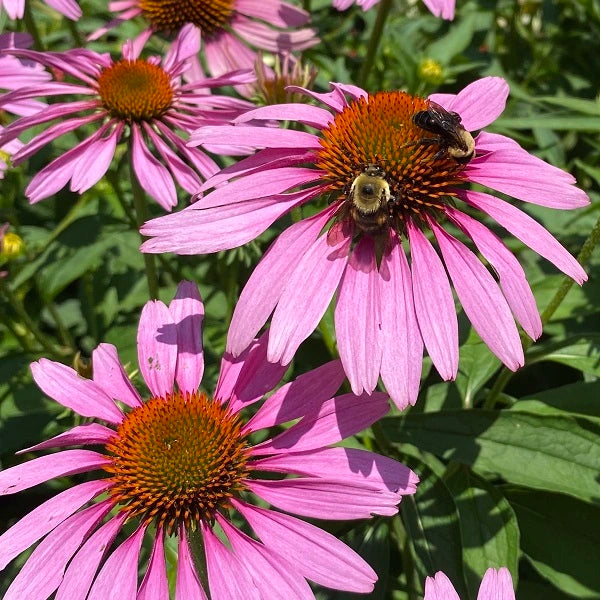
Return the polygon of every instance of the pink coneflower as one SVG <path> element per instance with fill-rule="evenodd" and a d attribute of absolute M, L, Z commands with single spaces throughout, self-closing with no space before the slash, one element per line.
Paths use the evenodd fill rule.
<path fill-rule="evenodd" d="M 109 9 L 118 14 L 115 20 L 93 34 L 89 39 L 96 39 L 121 22 L 141 15 L 150 26 L 139 36 L 146 40 L 154 31 L 177 32 L 186 24 L 192 24 L 199 28 L 202 34 L 206 64 L 211 74 L 218 76 L 233 70 L 253 68 L 257 55 L 257 49 L 275 53 L 304 50 L 318 43 L 315 30 L 301 27 L 309 22 L 309 13 L 279 0 L 174 0 L 168 3 L 155 0 L 117 0 L 109 3 Z"/>
<path fill-rule="evenodd" d="M 75 0 L 45 0 L 45 3 L 52 8 L 70 19 L 76 21 L 81 17 L 82 13 L 81 9 Z M 3 7 L 10 19 L 20 19 L 24 17 L 25 5 L 26 0 L 0 0 L 0 14 Z"/>
<path fill-rule="evenodd" d="M 515 596 L 513 588 L 511 575 L 507 568 L 503 567 L 497 570 L 493 568 L 489 568 L 486 572 L 481 583 L 476 600 L 515 600 Z M 425 593 L 424 600 L 460 600 L 460 599 L 449 579 L 443 572 L 439 571 L 432 577 L 427 577 L 425 584 Z"/>
<path fill-rule="evenodd" d="M 423 0 L 423 2 L 430 12 L 437 17 L 447 20 L 453 20 L 454 18 L 455 4 L 456 0 Z M 367 11 L 377 4 L 378 4 L 380 0 L 333 0 L 333 6 L 340 11 L 345 10 L 354 4 L 356 4 L 361 7 L 363 11 Z"/>
<path fill-rule="evenodd" d="M 470 140 L 467 131 L 479 130 L 495 120 L 504 108 L 509 88 L 503 79 L 489 76 L 468 86 L 457 95 L 435 94 L 428 100 L 401 92 L 386 92 L 369 95 L 357 87 L 334 84 L 331 94 L 308 93 L 330 109 L 295 104 L 268 106 L 243 114 L 234 125 L 201 128 L 191 136 L 194 144 L 216 143 L 220 140 L 263 149 L 211 178 L 204 187 L 220 186 L 187 210 L 148 222 L 141 230 L 153 238 L 143 245 L 144 252 L 208 253 L 236 247 L 256 237 L 287 211 L 326 193 L 332 204 L 315 216 L 294 224 L 275 241 L 251 276 L 236 307 L 227 347 L 235 356 L 244 350 L 272 313 L 268 360 L 289 363 L 300 343 L 312 333 L 337 291 L 335 323 L 339 353 L 355 393 L 374 390 L 379 374 L 399 408 L 415 402 L 419 386 L 423 344 L 444 380 L 455 378 L 458 366 L 458 331 L 456 311 L 446 268 L 465 312 L 484 342 L 513 371 L 525 360 L 514 317 L 532 338 L 538 338 L 542 329 L 535 301 L 519 262 L 496 235 L 463 209 L 485 212 L 514 235 L 581 284 L 587 277 L 579 264 L 543 227 L 515 206 L 492 195 L 468 189 L 462 184 L 477 183 L 528 202 L 565 210 L 585 205 L 590 201 L 571 175 L 529 154 L 514 141 L 501 135 L 482 132 L 474 140 L 475 157 L 469 161 L 469 152 L 453 146 L 459 142 L 419 126 L 433 110 L 455 111 L 462 117 L 461 140 Z M 250 126 L 261 119 L 280 119 L 315 127 L 319 133 Z M 493 269 L 496 279 L 473 252 L 444 228 L 446 224 L 462 230 Z M 366 195 L 359 211 L 355 198 L 359 189 Z M 411 266 L 407 260 L 402 241 L 410 247 Z M 444 262 L 430 243 L 435 238 Z M 459 117 L 446 113 L 450 123 Z M 324 234 L 332 218 L 336 223 Z"/>
<path fill-rule="evenodd" d="M 129 140 L 134 171 L 143 189 L 165 209 L 170 210 L 177 202 L 175 181 L 191 195 L 197 191 L 203 179 L 219 169 L 203 152 L 186 147 L 187 132 L 197 127 L 203 117 L 217 122 L 227 120 L 252 105 L 245 101 L 205 93 L 210 88 L 252 81 L 254 77 L 249 71 L 240 71 L 218 78 L 183 84 L 180 77 L 190 66 L 188 59 L 198 53 L 200 41 L 197 29 L 189 26 L 182 29 L 161 63 L 155 56 L 146 60 L 139 58 L 141 48 L 130 42 L 124 44 L 122 60 L 114 61 L 107 55 L 83 49 L 75 49 L 60 53 L 40 52 L 19 49 L 5 50 L 9 55 L 25 58 L 66 74 L 77 82 L 55 81 L 31 85 L 25 76 L 21 79 L 21 87 L 0 97 L 0 106 L 36 97 L 68 94 L 78 99 L 55 103 L 31 116 L 16 120 L 0 134 L 0 146 L 32 127 L 58 120 L 23 146 L 13 157 L 13 164 L 19 164 L 57 138 L 88 124 L 95 124 L 96 132 L 56 159 L 36 174 L 26 189 L 26 194 L 31 202 L 37 202 L 54 194 L 70 181 L 70 190 L 82 193 L 99 181 L 110 166 L 118 143 L 125 137 Z"/>
<path fill-rule="evenodd" d="M 0 147 L 0 179 L 4 179 L 4 173 L 11 165 L 11 156 L 20 150 L 23 144 L 18 140 L 14 140 L 7 143 Z M 0 136 L 4 129 L 0 125 Z"/>
<path fill-rule="evenodd" d="M 203 306 L 195 284 L 182 282 L 170 306 L 152 300 L 143 308 L 138 331 L 138 362 L 151 397 L 143 401 L 123 370 L 114 346 L 102 343 L 93 353 L 93 380 L 81 379 L 71 367 L 44 359 L 31 365 L 35 381 L 47 395 L 84 417 L 101 421 L 81 425 L 26 451 L 75 445 L 102 446 L 103 450 L 69 449 L 38 458 L 0 472 L 0 494 L 12 494 L 57 477 L 101 470 L 101 475 L 66 490 L 41 505 L 0 536 L 0 568 L 44 536 L 11 585 L 3 600 L 42 600 L 57 591 L 55 600 L 168 599 L 164 550 L 165 537 L 175 535 L 178 540 L 176 600 L 206 599 L 191 557 L 188 536 L 193 530 L 203 538 L 211 598 L 314 598 L 305 578 L 331 588 L 363 593 L 371 591 L 377 575 L 358 555 L 330 534 L 287 513 L 319 519 L 344 520 L 395 514 L 402 495 L 415 493 L 418 476 L 397 461 L 362 450 L 331 446 L 381 418 L 389 408 L 386 394 L 333 396 L 345 378 L 339 361 L 332 361 L 282 386 L 263 403 L 249 420 L 240 414 L 244 408 L 258 401 L 279 382 L 286 368 L 266 361 L 266 337 L 256 341 L 237 361 L 225 356 L 214 396 L 198 390 L 204 369 L 201 333 Z M 151 557 L 139 589 L 137 577 L 140 548 L 144 538 L 152 541 Z M 137 529 L 116 548 L 113 542 L 126 521 Z M 243 519 L 258 539 L 250 537 L 231 522 Z M 228 546 L 214 532 L 215 525 L 227 538 Z M 299 421 L 281 432 L 281 425 L 291 420 Z M 265 502 L 286 512 L 264 508 Z"/>

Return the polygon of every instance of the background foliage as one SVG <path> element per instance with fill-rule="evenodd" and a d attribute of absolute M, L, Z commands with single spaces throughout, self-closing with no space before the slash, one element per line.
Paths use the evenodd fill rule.
<path fill-rule="evenodd" d="M 406 461 L 423 479 L 415 497 L 405 497 L 398 517 L 355 524 L 320 524 L 350 542 L 377 570 L 381 578 L 371 598 L 406 600 L 420 597 L 425 576 L 444 569 L 463 599 L 475 599 L 481 576 L 488 566 L 509 566 L 520 600 L 600 599 L 600 253 L 596 252 L 587 267 L 591 279 L 581 289 L 573 286 L 552 317 L 541 340 L 528 349 L 526 366 L 512 377 L 471 330 L 462 314 L 460 374 L 454 383 L 442 383 L 426 358 L 420 399 L 415 409 L 391 415 L 353 442 Z M 529 150 L 575 175 L 592 200 L 591 206 L 571 213 L 530 206 L 526 208 L 576 255 L 600 214 L 600 100 L 600 3 L 596 0 L 457 1 L 457 19 L 450 24 L 431 16 L 421 3 L 394 1 L 373 67 L 363 73 L 365 52 L 378 10 L 336 12 L 327 0 L 306 0 L 323 41 L 304 56 L 320 69 L 316 85 L 323 92 L 330 80 L 357 82 L 366 75 L 368 90 L 405 89 L 411 93 L 454 92 L 478 77 L 497 74 L 508 79 L 512 91 L 505 113 L 490 129 L 513 137 Z M 71 365 L 78 352 L 84 360 L 100 341 L 115 343 L 130 372 L 136 369 L 135 341 L 138 316 L 148 296 L 138 235 L 123 208 L 132 202 L 125 161 L 115 162 L 110 176 L 81 197 L 65 190 L 33 207 L 23 197 L 23 187 L 41 163 L 72 145 L 67 135 L 24 166 L 9 172 L 1 183 L 0 218 L 25 240 L 25 254 L 0 266 L 10 274 L 0 282 L 0 463 L 4 469 L 24 459 L 13 453 L 72 426 L 77 418 L 44 398 L 31 379 L 28 363 L 44 355 Z M 289 223 L 283 220 L 246 248 L 204 257 L 159 256 L 161 298 L 168 302 L 182 277 L 198 282 L 205 302 L 206 388 L 214 384 L 229 322 L 238 293 L 270 240 Z M 47 48 L 64 50 L 109 19 L 104 2 L 83 0 L 84 17 L 75 27 L 36 0 L 29 1 Z M 541 312 L 546 307 L 565 278 L 541 258 L 510 237 L 504 238 L 524 266 Z M 328 313 L 318 331 L 302 346 L 286 377 L 317 367 L 335 354 L 332 313 Z M 0 532 L 36 505 L 72 483 L 64 479 L 0 500 Z M 125 37 L 138 34 L 136 23 L 128 23 L 92 48 L 117 53 Z M 4 591 L 23 561 L 22 557 L 0 575 L 0 592 Z M 423 69 L 425 59 L 435 59 L 443 68 L 438 78 Z M 340 600 L 350 596 L 318 590 L 318 598 Z M 3 13 L 2 30 L 14 28 Z M 163 52 L 165 45 L 154 39 L 153 50 Z M 10 118 L 0 113 L 0 123 Z"/>

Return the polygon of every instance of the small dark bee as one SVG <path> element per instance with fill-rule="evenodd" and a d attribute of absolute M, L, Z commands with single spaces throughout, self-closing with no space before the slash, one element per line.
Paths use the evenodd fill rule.
<path fill-rule="evenodd" d="M 421 139 L 419 143 L 437 143 L 441 148 L 433 158 L 438 159 L 446 154 L 451 157 L 459 164 L 466 164 L 473 158 L 475 150 L 475 143 L 471 134 L 462 126 L 460 115 L 455 112 L 449 112 L 433 101 L 429 101 L 428 109 L 416 113 L 413 117 L 414 124 L 423 129 L 436 135 L 436 137 Z"/>

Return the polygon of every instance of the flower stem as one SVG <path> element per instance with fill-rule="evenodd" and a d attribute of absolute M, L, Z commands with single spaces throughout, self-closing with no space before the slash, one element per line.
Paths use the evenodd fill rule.
<path fill-rule="evenodd" d="M 543 325 L 548 323 L 563 301 L 575 282 L 569 276 L 565 276 L 561 284 L 551 300 L 540 316 Z M 484 408 L 493 408 L 496 401 L 514 374 L 509 368 L 504 367 L 500 372 L 493 385 L 484 404 Z M 600 241 L 600 216 L 577 256 L 577 260 L 584 268 L 590 258 L 593 251 Z M 524 352 L 533 344 L 533 339 L 526 337 L 522 340 Z"/>
<path fill-rule="evenodd" d="M 145 192 L 141 187 L 135 173 L 133 165 L 132 151 L 130 147 L 129 154 L 129 167 L 134 207 L 138 228 L 147 221 L 148 215 Z M 155 258 L 152 254 L 143 253 L 143 255 L 150 299 L 158 299 L 159 289 Z M 140 234 L 142 241 L 147 239 Z"/>
<path fill-rule="evenodd" d="M 30 0 L 25 0 L 24 13 L 24 22 L 27 30 L 33 38 L 34 42 L 34 48 L 39 51 L 44 51 L 45 49 L 41 36 L 31 12 L 30 4 Z"/>
<path fill-rule="evenodd" d="M 77 26 L 75 22 L 67 18 L 66 20 L 70 32 L 74 42 L 74 45 L 79 48 L 84 47 L 86 42 L 79 32 Z"/>
<path fill-rule="evenodd" d="M 372 69 L 378 48 L 381 40 L 382 34 L 393 0 L 381 0 L 378 6 L 378 11 L 368 44 L 367 51 L 358 79 L 358 86 L 365 88 Z"/>
<path fill-rule="evenodd" d="M 204 540 L 200 528 L 198 528 L 194 531 L 188 530 L 188 538 L 191 552 L 196 572 L 204 590 L 206 591 L 210 589 L 209 587 L 207 570 L 205 548 Z"/>

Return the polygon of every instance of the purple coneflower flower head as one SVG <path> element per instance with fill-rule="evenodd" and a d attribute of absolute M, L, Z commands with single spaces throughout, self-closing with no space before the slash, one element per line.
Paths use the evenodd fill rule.
<path fill-rule="evenodd" d="M 70 19 L 76 21 L 81 17 L 82 13 L 81 9 L 75 0 L 45 0 L 45 3 L 52 8 Z M 0 0 L 0 15 L 3 8 L 11 19 L 20 19 L 24 17 L 25 4 L 26 0 Z"/>
<path fill-rule="evenodd" d="M 507 568 L 503 567 L 497 570 L 493 568 L 489 568 L 486 572 L 481 583 L 476 600 L 515 600 L 515 596 L 510 572 Z M 424 600 L 460 600 L 460 599 L 449 579 L 443 572 L 439 571 L 432 577 L 427 577 L 425 583 L 425 593 Z"/>
<path fill-rule="evenodd" d="M 310 17 L 306 11 L 279 0 L 175 0 L 169 4 L 154 0 L 117 0 L 109 3 L 109 9 L 118 14 L 116 19 L 93 34 L 89 39 L 96 39 L 121 22 L 141 15 L 150 24 L 140 37 L 147 39 L 154 31 L 177 32 L 186 24 L 192 23 L 201 30 L 204 46 L 204 55 L 209 72 L 216 77 L 233 70 L 253 68 L 259 49 L 274 53 L 305 50 L 319 42 L 315 30 L 303 27 L 309 22 Z"/>
<path fill-rule="evenodd" d="M 183 83 L 180 78 L 190 66 L 189 59 L 198 53 L 200 40 L 197 30 L 191 26 L 184 27 L 162 61 L 155 57 L 140 59 L 141 48 L 130 41 L 123 46 L 123 60 L 114 61 L 107 55 L 80 48 L 59 53 L 15 49 L 6 51 L 10 58 L 24 58 L 61 72 L 75 81 L 53 81 L 32 85 L 24 74 L 21 85 L 0 97 L 0 107 L 42 96 L 58 96 L 67 94 L 76 98 L 65 102 L 57 102 L 30 116 L 24 117 L 10 124 L 0 135 L 2 145 L 29 129 L 41 125 L 47 126 L 43 132 L 36 135 L 13 156 L 13 164 L 19 164 L 60 136 L 88 125 L 95 125 L 94 133 L 45 167 L 35 175 L 25 191 L 30 202 L 37 202 L 54 194 L 69 182 L 71 191 L 83 193 L 100 180 L 109 168 L 118 143 L 126 137 L 130 143 L 134 171 L 143 189 L 165 209 L 170 210 L 177 202 L 175 181 L 191 195 L 199 189 L 202 180 L 216 172 L 219 168 L 205 153 L 186 146 L 185 136 L 205 118 L 213 122 L 226 121 L 252 106 L 246 101 L 206 93 L 210 88 L 253 81 L 255 76 L 249 71 L 239 71 L 224 76 L 191 83 Z"/>
<path fill-rule="evenodd" d="M 447 20 L 454 20 L 455 4 L 456 0 L 423 0 L 423 2 L 430 12 L 437 17 Z M 380 0 L 333 0 L 333 6 L 340 11 L 345 10 L 354 4 L 356 4 L 361 7 L 363 11 L 367 11 L 377 4 L 378 4 Z"/>
<path fill-rule="evenodd" d="M 234 125 L 202 128 L 192 135 L 192 144 L 236 143 L 261 150 L 214 176 L 204 187 L 219 186 L 191 208 L 148 222 L 141 230 L 152 238 L 143 245 L 143 251 L 200 254 L 239 246 L 259 235 L 284 213 L 326 193 L 332 204 L 314 216 L 294 224 L 279 236 L 258 265 L 241 294 L 228 338 L 228 350 L 236 355 L 243 351 L 272 314 L 268 354 L 269 361 L 289 363 L 300 343 L 312 333 L 336 293 L 335 326 L 340 356 L 355 394 L 375 389 L 379 374 L 398 407 L 415 403 L 420 379 L 423 345 L 445 381 L 457 375 L 459 351 L 457 316 L 447 271 L 468 318 L 490 349 L 513 371 L 523 364 L 523 353 L 515 319 L 532 339 L 540 336 L 542 328 L 535 301 L 519 262 L 497 236 L 476 218 L 485 212 L 507 230 L 581 284 L 587 276 L 575 259 L 538 223 L 515 205 L 490 194 L 465 188 L 465 183 L 474 182 L 527 202 L 568 210 L 590 202 L 571 175 L 531 155 L 508 137 L 482 131 L 473 139 L 469 133 L 491 124 L 504 109 L 509 87 L 503 79 L 489 76 L 468 86 L 457 95 L 437 94 L 426 99 L 395 91 L 369 95 L 357 87 L 335 84 L 330 94 L 309 93 L 327 108 L 296 104 L 268 106 L 243 114 Z M 251 126 L 253 120 L 288 120 L 315 128 L 318 133 Z M 448 224 L 464 232 L 494 271 L 496 279 L 471 249 L 447 231 Z M 446 119 L 450 133 L 439 124 L 439 118 Z M 410 248 L 410 265 L 402 244 Z"/>
<path fill-rule="evenodd" d="M 387 394 L 334 396 L 345 377 L 339 361 L 332 361 L 278 388 L 248 420 L 242 409 L 258 401 L 279 382 L 287 367 L 266 361 L 267 336 L 255 341 L 236 361 L 225 355 L 214 396 L 199 390 L 204 368 L 201 332 L 204 309 L 196 285 L 183 281 L 169 307 L 158 301 L 148 302 L 142 311 L 137 338 L 139 367 L 150 394 L 144 400 L 127 377 L 113 345 L 103 343 L 92 353 L 93 380 L 80 378 L 72 368 L 43 358 L 31 366 L 35 382 L 48 396 L 93 422 L 78 426 L 26 451 L 69 446 L 99 446 L 103 449 L 70 449 L 48 454 L 0 472 L 0 494 L 12 494 L 58 477 L 87 472 L 87 480 L 58 494 L 21 519 L 0 537 L 0 568 L 43 537 L 11 585 L 3 600 L 43 600 L 56 591 L 55 600 L 168 599 L 164 546 L 166 536 L 176 536 L 178 547 L 176 600 L 206 598 L 191 558 L 188 537 L 192 530 L 203 537 L 211 598 L 314 598 L 305 578 L 331 588 L 365 593 L 372 590 L 376 575 L 366 562 L 334 536 L 288 513 L 319 519 L 345 520 L 395 514 L 402 495 L 415 493 L 418 478 L 407 466 L 364 450 L 330 446 L 370 425 L 388 411 Z M 138 592 L 137 574 L 140 550 L 144 537 L 152 543 L 151 556 Z M 116 548 L 114 539 L 127 521 L 137 529 Z M 258 538 L 253 539 L 232 524 L 243 519 Z M 215 525 L 226 535 L 228 546 L 214 533 Z M 289 421 L 297 422 L 282 432 L 280 426 Z M 264 508 L 266 502 L 284 512 Z"/>

